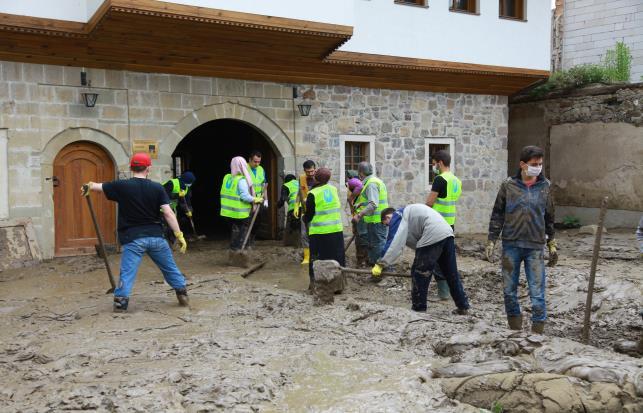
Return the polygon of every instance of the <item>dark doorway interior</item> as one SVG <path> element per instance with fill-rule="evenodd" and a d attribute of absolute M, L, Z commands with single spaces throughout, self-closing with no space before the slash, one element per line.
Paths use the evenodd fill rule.
<path fill-rule="evenodd" d="M 277 199 L 277 156 L 267 138 L 259 131 L 252 126 L 240 121 L 228 119 L 222 119 L 209 122 L 198 127 L 189 133 L 179 144 L 173 154 L 175 169 L 175 174 L 188 170 L 192 171 L 197 178 L 191 189 L 195 225 L 199 233 L 215 239 L 220 239 L 228 236 L 229 230 L 224 219 L 220 217 L 220 189 L 223 177 L 230 171 L 230 160 L 235 156 L 242 156 L 247 159 L 250 151 L 255 149 L 262 152 L 262 165 L 265 170 L 269 185 L 268 193 L 269 209 L 261 214 L 258 237 L 268 239 L 275 239 L 277 232 L 277 219 L 275 206 Z"/>

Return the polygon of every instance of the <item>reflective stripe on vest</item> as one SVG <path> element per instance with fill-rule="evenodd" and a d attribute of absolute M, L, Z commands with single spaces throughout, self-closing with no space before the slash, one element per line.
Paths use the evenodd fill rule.
<path fill-rule="evenodd" d="M 315 203 L 315 214 L 309 226 L 309 235 L 322 234 L 329 234 L 343 231 L 343 226 L 341 218 L 341 205 L 337 190 L 333 185 L 326 184 L 309 190 L 314 195 Z"/>
<path fill-rule="evenodd" d="M 172 182 L 172 195 L 175 195 L 175 197 L 170 199 L 170 205 L 175 214 L 179 197 L 185 197 L 189 190 L 189 186 L 183 191 L 181 191 L 179 178 L 174 178 L 167 181 L 162 185 L 166 185 L 168 182 Z"/>
<path fill-rule="evenodd" d="M 238 191 L 238 184 L 241 179 L 246 179 L 241 175 L 233 176 L 230 174 L 226 174 L 223 180 L 220 193 L 221 205 L 220 215 L 226 217 L 237 219 L 244 219 L 249 217 L 251 212 L 252 207 L 251 203 L 243 201 Z"/>
<path fill-rule="evenodd" d="M 441 214 L 449 225 L 454 225 L 456 217 L 456 204 L 461 194 L 461 182 L 452 172 L 445 172 L 439 175 L 441 177 L 445 180 L 447 184 L 446 191 L 447 193 L 445 198 L 437 198 L 433 205 L 433 209 Z"/>
<path fill-rule="evenodd" d="M 299 184 L 296 180 L 292 180 L 288 182 L 283 185 L 288 189 L 289 193 L 288 204 L 288 210 L 289 212 L 294 210 L 297 196 L 299 189 Z"/>
<path fill-rule="evenodd" d="M 356 212 L 361 212 L 368 204 L 368 200 L 366 196 L 366 190 L 369 185 L 377 185 L 379 189 L 379 198 L 377 207 L 373 213 L 364 216 L 364 222 L 369 223 L 381 223 L 381 212 L 388 207 L 388 199 L 386 186 L 380 179 L 374 176 L 371 176 L 365 180 L 362 190 L 356 201 Z"/>
<path fill-rule="evenodd" d="M 248 163 L 248 167 L 250 170 L 253 181 L 253 187 L 255 192 L 255 196 L 260 197 L 263 193 L 263 185 L 265 182 L 265 172 L 262 166 L 260 165 L 255 169 L 251 168 Z"/>

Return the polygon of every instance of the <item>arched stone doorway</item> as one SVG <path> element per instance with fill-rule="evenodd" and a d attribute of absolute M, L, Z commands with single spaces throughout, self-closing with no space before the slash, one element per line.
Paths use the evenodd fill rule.
<path fill-rule="evenodd" d="M 80 128 L 68 128 L 54 136 L 47 142 L 41 153 L 42 212 L 41 220 L 42 224 L 41 244 L 45 258 L 50 258 L 54 256 L 56 238 L 55 234 L 54 197 L 54 160 L 65 147 L 76 142 L 91 142 L 105 152 L 114 166 L 114 175 L 109 179 L 115 179 L 118 173 L 128 171 L 128 164 L 129 156 L 122 143 L 110 135 L 101 131 L 89 128 L 78 127 Z"/>
<path fill-rule="evenodd" d="M 203 107 L 182 119 L 171 132 L 161 141 L 159 162 L 165 170 L 161 171 L 163 181 L 185 170 L 191 170 L 197 175 L 197 181 L 193 187 L 193 204 L 197 229 L 213 237 L 225 236 L 227 232 L 219 215 L 219 194 L 222 178 L 229 170 L 230 159 L 234 156 L 242 156 L 246 158 L 251 150 L 260 150 L 263 154 L 262 164 L 267 173 L 269 182 L 268 198 L 270 202 L 269 211 L 263 214 L 260 227 L 262 236 L 273 239 L 279 231 L 281 220 L 276 207 L 284 171 L 294 171 L 295 154 L 292 142 L 279 126 L 263 113 L 256 109 L 237 103 L 227 102 Z M 179 158 L 182 162 L 174 162 L 169 155 Z"/>

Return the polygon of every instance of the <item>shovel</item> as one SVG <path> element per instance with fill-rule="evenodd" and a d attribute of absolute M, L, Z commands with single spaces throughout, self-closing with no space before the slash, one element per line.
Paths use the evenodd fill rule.
<path fill-rule="evenodd" d="M 116 286 L 107 255 L 105 250 L 104 241 L 95 213 L 90 195 L 86 196 L 85 195 L 93 223 L 97 236 L 99 242 L 99 246 L 100 254 L 103 257 L 107 272 L 111 288 L 106 291 L 106 295 L 114 292 Z M 88 191 L 87 185 L 82 186 Z"/>
<path fill-rule="evenodd" d="M 196 240 L 202 240 L 206 238 L 206 236 L 204 235 L 198 235 L 192 217 L 188 217 L 188 218 L 192 227 L 194 236 L 198 239 Z M 185 210 L 187 211 L 189 210 L 188 208 L 187 201 L 183 196 L 182 198 L 185 205 Z"/>
<path fill-rule="evenodd" d="M 255 222 L 259 212 L 261 208 L 261 205 L 257 204 L 257 206 L 253 214 L 251 221 L 244 239 L 244 241 L 240 250 L 240 251 L 244 251 L 248 241 Z M 265 192 L 266 184 L 264 184 L 262 193 Z"/>
<path fill-rule="evenodd" d="M 365 269 L 358 269 L 341 267 L 341 271 L 347 273 L 365 274 L 372 275 L 372 274 L 371 270 Z M 405 273 L 387 272 L 382 272 L 381 275 L 382 276 L 396 277 L 403 278 L 411 278 L 413 277 L 409 274 Z"/>

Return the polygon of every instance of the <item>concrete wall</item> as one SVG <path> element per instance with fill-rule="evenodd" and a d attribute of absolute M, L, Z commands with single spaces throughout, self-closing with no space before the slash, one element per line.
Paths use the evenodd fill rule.
<path fill-rule="evenodd" d="M 624 86 L 616 86 L 579 90 L 569 95 L 534 101 L 515 102 L 510 105 L 509 136 L 509 173 L 515 173 L 521 148 L 528 144 L 538 145 L 546 149 L 545 167 L 547 175 L 553 182 L 557 222 L 567 215 L 577 216 L 583 224 L 596 223 L 600 202 L 605 195 L 610 197 L 606 222 L 609 227 L 635 227 L 643 211 L 643 84 Z"/>
<path fill-rule="evenodd" d="M 0 130 L 5 129 L 8 137 L 8 200 L 10 218 L 31 217 L 45 257 L 53 255 L 54 225 L 51 175 L 55 156 L 66 144 L 78 140 L 88 140 L 100 144 L 111 154 L 121 172 L 125 172 L 133 141 L 139 139 L 159 140 L 159 159 L 155 161 L 152 178 L 161 181 L 170 177 L 171 154 L 182 138 L 199 125 L 215 119 L 237 119 L 252 125 L 264 133 L 282 157 L 280 163 L 286 173 L 298 172 L 304 159 L 311 158 L 333 168 L 335 184 L 339 178 L 340 135 L 374 136 L 377 168 L 388 185 L 393 205 L 424 201 L 428 185 L 425 181 L 425 138 L 450 137 L 456 144 L 455 169 L 463 181 L 464 195 L 460 203 L 458 227 L 459 232 L 484 232 L 495 192 L 506 171 L 507 119 L 507 101 L 505 97 L 351 88 L 340 86 L 299 85 L 300 96 L 305 92 L 312 97 L 313 106 L 309 117 L 293 116 L 292 86 L 264 82 L 92 69 L 87 72 L 94 90 L 100 94 L 96 108 L 87 108 L 81 103 L 80 68 L 0 62 Z"/>
<path fill-rule="evenodd" d="M 614 47 L 616 41 L 623 41 L 630 47 L 633 59 L 631 81 L 637 82 L 642 80 L 643 72 L 643 1 L 639 0 L 565 0 L 564 8 L 563 39 L 563 68 L 566 69 L 583 63 L 599 63 L 606 50 Z"/>
<path fill-rule="evenodd" d="M 416 7 L 396 3 L 392 0 L 335 0 L 313 1 L 288 0 L 268 1 L 246 0 L 180 0 L 173 3 L 203 7 L 353 26 L 354 35 L 340 50 L 374 54 L 534 69 L 550 70 L 551 5 L 545 0 L 526 1 L 526 21 L 519 21 L 499 18 L 499 1 L 479 0 L 479 14 L 458 13 L 449 11 L 449 0 L 428 0 L 428 7 Z M 81 21 L 87 21 L 97 6 L 99 0 L 62 0 L 54 2 L 50 0 L 0 0 L 0 12 Z"/>

